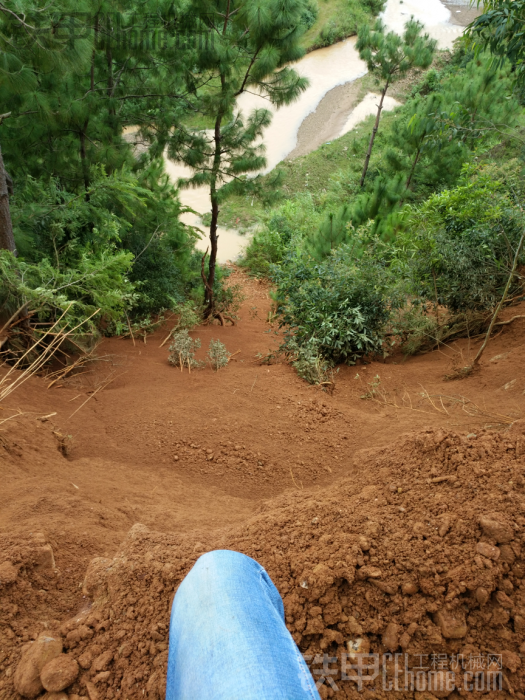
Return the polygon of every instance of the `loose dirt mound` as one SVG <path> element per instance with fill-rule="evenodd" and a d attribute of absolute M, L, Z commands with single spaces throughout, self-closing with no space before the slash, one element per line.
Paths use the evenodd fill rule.
<path fill-rule="evenodd" d="M 3 542 L 0 566 L 2 646 L 1 668 L 6 669 L 1 698 L 17 697 L 14 687 L 33 697 L 51 685 L 57 688 L 67 680 L 69 697 L 120 698 L 163 698 L 166 671 L 169 612 L 174 590 L 201 553 L 218 548 L 236 549 L 256 559 L 267 569 L 284 599 L 288 627 L 304 654 L 328 653 L 332 658 L 350 652 L 406 652 L 410 668 L 419 666 L 423 655 L 502 655 L 504 688 L 519 699 L 525 686 L 525 554 L 525 422 L 519 420 L 504 434 L 487 431 L 464 435 L 433 429 L 406 436 L 389 448 L 365 451 L 356 456 L 357 473 L 314 495 L 298 490 L 264 506 L 242 526 L 179 536 L 157 533 L 135 524 L 115 557 L 92 559 L 83 583 L 83 608 L 66 622 L 48 621 L 46 630 L 39 620 L 39 601 L 49 595 L 57 576 L 50 546 L 32 535 L 25 544 Z M 321 688 L 322 697 L 358 697 L 356 684 L 340 679 L 340 672 L 331 676 L 339 688 L 336 693 L 326 682 Z M 385 696 L 381 676 L 366 685 L 378 697 Z M 45 643 L 53 645 L 54 665 L 42 656 Z M 507 697 L 505 690 L 491 697 Z M 393 669 L 386 663 L 387 679 Z M 438 697 L 452 694 L 446 688 Z"/>

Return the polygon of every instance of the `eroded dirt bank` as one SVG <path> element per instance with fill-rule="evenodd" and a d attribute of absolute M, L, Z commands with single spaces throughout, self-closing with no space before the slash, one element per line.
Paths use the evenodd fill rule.
<path fill-rule="evenodd" d="M 525 414 L 524 319 L 511 322 L 492 342 L 480 372 L 459 383 L 443 381 L 455 363 L 464 362 L 478 349 L 479 338 L 404 361 L 399 357 L 340 370 L 333 396 L 306 386 L 286 364 L 263 365 L 256 356 L 276 347 L 278 339 L 266 321 L 269 304 L 266 286 L 234 273 L 248 292 L 237 327 L 206 327 L 195 331 L 205 349 L 211 337 L 220 338 L 232 352 L 240 351 L 226 369 L 216 374 L 209 369 L 184 374 L 168 365 L 166 347 L 159 349 L 165 329 L 143 343 L 110 339 L 97 348 L 100 360 L 78 376 L 48 389 L 46 379 L 33 379 L 2 406 L 0 421 L 20 411 L 26 414 L 0 424 L 2 487 L 0 494 L 0 698 L 20 698 L 14 687 L 35 698 L 43 693 L 39 671 L 26 674 L 21 655 L 39 652 L 39 634 L 61 637 L 52 645 L 72 677 L 66 687 L 70 698 L 160 697 L 164 678 L 169 607 L 174 588 L 202 551 L 228 546 L 253 556 L 266 566 L 284 598 L 289 626 L 304 653 L 326 652 L 336 656 L 349 649 L 407 652 L 415 665 L 417 654 L 503 654 L 506 689 L 493 697 L 518 697 L 523 690 L 524 625 L 525 439 L 522 418 Z M 338 683 L 337 697 L 353 696 L 357 687 L 349 681 Z M 521 312 L 517 308 L 506 310 L 506 319 Z"/>

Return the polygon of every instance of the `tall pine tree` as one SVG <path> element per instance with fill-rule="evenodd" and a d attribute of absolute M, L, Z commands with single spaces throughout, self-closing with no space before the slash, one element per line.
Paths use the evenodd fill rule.
<path fill-rule="evenodd" d="M 304 0 L 196 0 L 193 9 L 206 38 L 197 46 L 195 68 L 187 75 L 190 86 L 200 81 L 205 85 L 194 91 L 194 109 L 211 124 L 208 131 L 180 127 L 175 129 L 169 143 L 169 156 L 193 169 L 194 175 L 181 183 L 185 186 L 208 186 L 210 195 L 211 219 L 209 232 L 210 254 L 207 274 L 203 271 L 205 290 L 206 316 L 214 316 L 214 287 L 218 246 L 217 231 L 221 201 L 231 193 L 255 185 L 244 176 L 261 170 L 266 163 L 261 137 L 272 116 L 267 109 L 256 110 L 246 118 L 236 108 L 236 99 L 246 91 L 261 92 L 277 107 L 294 101 L 307 86 L 307 81 L 296 74 L 288 65 L 301 58 L 304 52 L 299 43 L 304 29 L 300 21 L 305 5 Z"/>
<path fill-rule="evenodd" d="M 379 19 L 372 30 L 367 24 L 359 30 L 358 39 L 356 46 L 362 59 L 367 63 L 368 70 L 382 86 L 376 119 L 372 132 L 367 153 L 365 159 L 360 185 L 364 186 L 366 176 L 375 139 L 379 126 L 385 96 L 390 85 L 404 76 L 413 68 L 426 68 L 431 64 L 436 46 L 436 41 L 430 39 L 428 35 L 421 36 L 423 25 L 412 18 L 406 25 L 404 33 L 402 37 L 394 32 L 386 33 L 385 25 Z"/>

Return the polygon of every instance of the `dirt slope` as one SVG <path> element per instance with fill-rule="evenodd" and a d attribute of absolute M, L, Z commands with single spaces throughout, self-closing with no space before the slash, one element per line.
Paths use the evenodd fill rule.
<path fill-rule="evenodd" d="M 0 698 L 14 698 L 13 680 L 23 646 L 44 630 L 59 631 L 64 639 L 81 623 L 62 624 L 81 610 L 90 609 L 82 638 L 64 648 L 76 659 L 89 647 L 92 657 L 109 651 L 112 660 L 84 669 L 69 693 L 109 698 L 139 696 L 156 671 L 147 691 L 153 698 L 162 684 L 168 609 L 173 588 L 201 552 L 220 546 L 237 548 L 259 559 L 269 569 L 286 601 L 290 626 L 304 650 L 340 651 L 349 640 L 366 637 L 373 650 L 380 650 L 389 623 L 399 626 L 390 645 L 409 633 L 412 649 L 450 652 L 459 644 L 437 633 L 436 615 L 444 605 L 463 606 L 468 630 L 459 639 L 464 646 L 523 655 L 521 565 L 524 459 L 517 420 L 525 415 L 524 321 L 518 318 L 493 340 L 480 372 L 461 382 L 444 382 L 455 361 L 466 363 L 477 349 L 478 339 L 405 361 L 400 358 L 340 370 L 332 396 L 306 386 L 286 364 L 261 365 L 256 356 L 276 347 L 279 338 L 265 321 L 269 306 L 266 286 L 237 275 L 244 283 L 248 295 L 237 327 L 197 329 L 205 350 L 211 337 L 220 338 L 232 352 L 240 351 L 225 370 L 184 373 L 168 365 L 166 347 L 159 349 L 165 329 L 143 343 L 108 338 L 97 351 L 102 360 L 80 375 L 48 390 L 44 378 L 31 380 L 1 406 L 0 421 L 20 411 L 27 414 L 1 424 L 0 557 Z M 485 513 L 513 529 L 512 554 L 503 548 L 497 561 L 476 553 L 477 541 L 485 541 L 478 519 Z M 117 585 L 109 599 L 100 596 L 89 575 L 84 594 L 79 586 L 93 557 L 103 557 L 100 585 L 105 586 L 108 565 L 132 588 L 132 602 Z M 322 578 L 323 592 L 309 594 L 301 585 L 307 575 Z M 518 667 L 504 671 L 514 690 L 520 692 L 525 685 Z M 359 572 L 368 566 L 380 568 L 384 591 Z M 401 593 L 405 579 L 417 584 L 419 592 L 409 598 Z M 449 513 L 451 527 L 442 537 L 435 530 Z M 476 589 L 484 587 L 489 597 L 480 609 Z M 128 656 L 118 651 L 127 640 L 136 650 Z M 502 607 L 498 590 L 513 602 Z M 443 476 L 457 477 L 449 481 L 431 482 Z M 338 696 L 351 691 L 347 681 Z M 508 317 L 521 312 L 515 308 L 506 311 Z M 151 572 L 140 580 L 136 570 Z"/>

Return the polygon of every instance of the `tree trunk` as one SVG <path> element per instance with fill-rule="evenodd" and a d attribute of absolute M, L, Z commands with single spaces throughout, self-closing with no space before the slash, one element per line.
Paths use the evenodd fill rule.
<path fill-rule="evenodd" d="M 411 170 L 406 183 L 406 190 L 408 190 L 410 186 L 413 175 L 414 175 L 415 169 L 419 160 L 421 152 L 421 148 L 418 148 Z"/>
<path fill-rule="evenodd" d="M 213 289 L 215 277 L 217 252 L 218 250 L 218 238 L 217 233 L 219 209 L 215 187 L 212 187 L 211 195 L 212 213 L 209 236 L 211 245 L 207 283 L 205 290 L 205 305 L 206 303 L 205 317 L 207 318 L 213 314 L 214 310 L 214 298 Z"/>
<path fill-rule="evenodd" d="M 389 85 L 388 79 L 381 94 L 380 104 L 379 104 L 375 123 L 369 144 L 368 151 L 366 156 L 362 175 L 360 183 L 360 187 L 364 187 L 364 184 L 369 164 L 374 142 L 378 129 L 385 96 Z"/>
<path fill-rule="evenodd" d="M 10 179 L 6 172 L 0 148 L 0 249 L 10 250 L 16 257 L 17 253 L 13 232 L 12 222 L 10 213 L 8 180 Z"/>
<path fill-rule="evenodd" d="M 212 208 L 212 212 L 209 237 L 211 245 L 207 283 L 204 300 L 206 305 L 204 316 L 208 318 L 214 314 L 214 298 L 213 289 L 215 277 L 216 263 L 218 245 L 217 226 L 218 228 L 219 206 L 217 188 L 217 182 L 221 161 L 221 126 L 223 115 L 221 111 L 216 118 L 214 133 L 215 149 L 212 170 L 212 181 L 210 187 L 210 196 Z"/>
<path fill-rule="evenodd" d="M 506 300 L 512 281 L 517 269 L 522 248 L 525 241 L 525 231 L 524 229 L 515 253 L 512 269 L 507 281 L 502 298 L 498 304 L 495 312 L 492 318 L 484 340 L 473 362 L 472 367 L 478 366 L 482 355 L 487 345 L 495 323 L 500 312 Z"/>
<path fill-rule="evenodd" d="M 90 86 L 91 92 L 94 92 L 95 86 L 95 62 L 96 52 L 98 37 L 99 21 L 99 17 L 98 12 L 95 17 L 94 36 L 93 50 L 92 52 L 91 65 Z"/>
<path fill-rule="evenodd" d="M 89 201 L 89 189 L 90 185 L 89 174 L 89 166 L 87 161 L 86 146 L 86 132 L 88 125 L 89 121 L 87 118 L 86 121 L 82 128 L 79 135 L 80 143 L 80 154 L 83 178 L 84 182 L 85 191 L 86 191 L 85 197 L 86 201 Z"/>
<path fill-rule="evenodd" d="M 110 100 L 113 96 L 114 86 L 113 62 L 112 53 L 112 28 L 108 14 L 107 27 L 107 32 L 106 57 L 108 74 L 107 79 L 107 95 Z M 109 114 L 114 118 L 116 113 L 114 106 L 109 106 Z"/>

